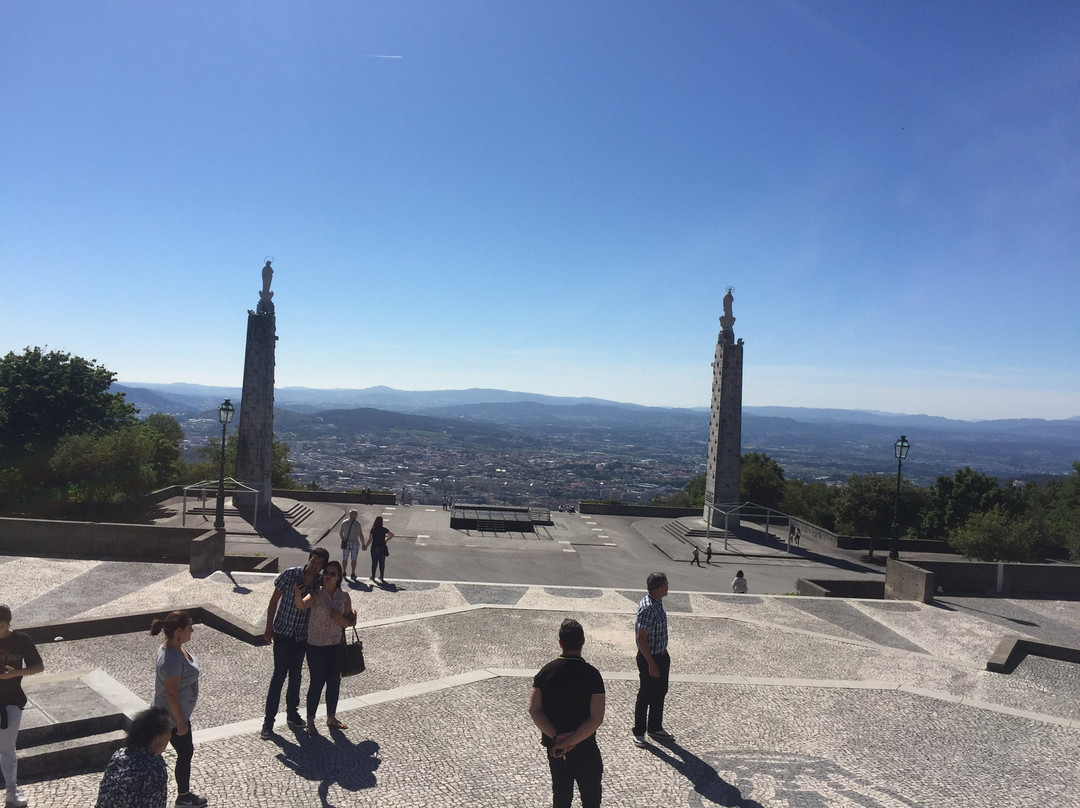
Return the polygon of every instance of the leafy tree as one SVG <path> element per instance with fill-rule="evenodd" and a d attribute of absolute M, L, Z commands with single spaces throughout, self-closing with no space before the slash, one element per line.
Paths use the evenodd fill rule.
<path fill-rule="evenodd" d="M 0 358 L 0 499 L 23 500 L 48 499 L 59 482 L 49 461 L 62 438 L 78 435 L 99 436 L 134 424 L 136 409 L 124 401 L 124 395 L 108 393 L 115 374 L 95 362 L 65 353 L 27 347 L 22 354 L 9 353 Z"/>
<path fill-rule="evenodd" d="M 896 496 L 895 477 L 880 475 L 863 475 L 853 474 L 837 493 L 835 503 L 836 531 L 858 535 L 866 535 L 876 538 L 890 537 Z M 900 529 L 915 522 L 925 500 L 925 491 L 904 480 L 901 485 L 899 501 L 896 511 Z"/>
<path fill-rule="evenodd" d="M 835 528 L 835 503 L 840 489 L 835 486 L 831 487 L 820 481 L 807 482 L 799 479 L 785 480 L 783 497 L 781 501 L 780 510 L 830 530 Z"/>
<path fill-rule="evenodd" d="M 972 514 L 986 512 L 997 506 L 1006 506 L 1009 500 L 1009 492 L 1000 485 L 997 479 L 965 467 L 956 471 L 952 477 L 939 476 L 928 492 L 928 501 L 920 517 L 920 535 L 927 538 L 943 538 L 965 523 Z"/>
<path fill-rule="evenodd" d="M 1076 473 L 1062 480 L 1056 480 L 1045 487 L 1049 506 L 1045 510 L 1045 529 L 1052 542 L 1067 547 L 1071 558 L 1080 561 L 1080 462 L 1073 462 L 1073 468 Z M 1028 505 L 1026 512 L 1029 518 L 1035 517 L 1032 506 Z"/>
<path fill-rule="evenodd" d="M 290 451 L 288 444 L 275 438 L 272 443 L 271 470 L 271 485 L 276 488 L 295 489 L 297 485 L 290 475 L 294 466 L 288 458 Z M 196 451 L 203 462 L 192 464 L 190 470 L 193 479 L 218 479 L 221 455 L 221 440 L 211 436 L 205 446 L 198 447 Z M 234 433 L 227 438 L 225 450 L 225 476 L 235 478 L 235 474 L 238 440 L 238 435 Z"/>
<path fill-rule="evenodd" d="M 27 348 L 21 356 L 11 352 L 0 359 L 0 456 L 16 460 L 34 455 L 48 457 L 61 438 L 69 435 L 102 434 L 134 423 L 136 409 L 125 402 L 123 393 L 108 393 L 116 374 L 95 362 L 55 351 L 46 353 L 40 348 Z"/>
<path fill-rule="evenodd" d="M 163 413 L 153 413 L 139 425 L 145 430 L 151 431 L 161 439 L 157 443 L 158 449 L 155 455 L 154 463 L 158 485 L 169 483 L 183 478 L 183 463 L 180 458 L 181 445 L 184 438 L 183 428 L 173 416 Z"/>
<path fill-rule="evenodd" d="M 751 502 L 769 508 L 779 508 L 784 495 L 785 483 L 783 470 L 778 463 L 766 454 L 754 452 L 742 455 L 740 475 L 740 497 L 743 502 Z"/>
<path fill-rule="evenodd" d="M 659 506 L 690 508 L 703 508 L 706 479 L 706 473 L 701 473 L 687 482 L 683 490 L 667 497 L 654 496 L 651 504 Z"/>
<path fill-rule="evenodd" d="M 159 457 L 163 449 L 168 450 L 168 443 L 155 431 L 133 425 L 104 435 L 72 435 L 61 438 L 49 466 L 63 481 L 62 498 L 72 502 L 91 503 L 116 503 L 148 493 L 160 483 Z"/>
<path fill-rule="evenodd" d="M 1029 561 L 1039 537 L 1027 519 L 1014 517 L 999 505 L 995 505 L 989 511 L 973 514 L 949 536 L 948 544 L 967 557 L 987 561 Z"/>

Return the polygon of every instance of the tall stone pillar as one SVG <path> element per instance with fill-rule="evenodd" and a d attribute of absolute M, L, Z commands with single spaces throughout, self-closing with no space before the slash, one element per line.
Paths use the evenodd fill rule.
<path fill-rule="evenodd" d="M 273 270 L 268 259 L 262 271 L 263 285 L 257 310 L 248 312 L 247 338 L 237 446 L 236 475 L 238 481 L 258 491 L 258 503 L 264 514 L 270 505 L 272 493 L 271 471 L 272 459 L 276 321 L 270 288 Z M 234 502 L 242 512 L 252 512 L 255 506 L 255 495 L 240 491 L 234 497 Z"/>
<path fill-rule="evenodd" d="M 728 511 L 740 503 L 741 439 L 743 340 L 735 340 L 733 329 L 735 319 L 732 313 L 733 291 L 729 287 L 723 301 L 724 314 L 720 319 L 721 326 L 713 364 L 713 377 L 707 470 L 705 493 L 706 503 L 703 515 L 713 526 L 723 528 L 725 524 L 725 515 L 708 506 Z M 727 528 L 733 529 L 739 526 L 738 513 L 728 515 L 726 520 Z"/>

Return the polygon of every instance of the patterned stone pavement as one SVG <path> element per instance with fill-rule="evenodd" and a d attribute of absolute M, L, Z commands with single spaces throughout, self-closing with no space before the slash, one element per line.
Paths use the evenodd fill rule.
<path fill-rule="evenodd" d="M 193 783 L 214 805 L 433 806 L 536 806 L 550 803 L 547 766 L 526 709 L 531 674 L 557 652 L 556 629 L 563 616 L 575 616 L 586 628 L 585 656 L 603 672 L 608 686 L 608 713 L 598 736 L 605 759 L 605 804 L 619 806 L 985 806 L 1002 804 L 1080 806 L 1080 678 L 1069 664 L 1029 658 L 1009 676 L 985 672 L 985 662 L 1004 633 L 1039 634 L 1041 618 L 1059 635 L 1080 626 L 1080 603 L 972 601 L 945 609 L 913 603 L 673 592 L 668 599 L 674 672 L 667 721 L 677 742 L 640 751 L 628 741 L 636 680 L 632 626 L 638 590 L 401 580 L 393 590 L 352 585 L 370 670 L 343 682 L 341 716 L 351 727 L 309 739 L 279 721 L 274 741 L 257 738 L 272 653 L 198 626 L 190 647 L 203 666 Z M 3 592 L 22 625 L 54 619 L 59 589 L 68 605 L 82 582 L 96 582 L 92 595 L 67 618 L 211 603 L 247 621 L 261 624 L 273 576 L 219 573 L 199 580 L 168 564 L 134 579 L 123 577 L 123 564 L 20 558 L 3 564 Z M 151 697 L 153 655 L 158 639 L 141 634 L 45 644 L 41 650 L 49 672 L 101 669 L 142 700 Z M 24 783 L 32 806 L 92 806 L 101 772 Z M 100 586 L 114 579 L 125 581 L 108 601 Z M 1006 619 L 1022 613 L 1025 625 Z"/>

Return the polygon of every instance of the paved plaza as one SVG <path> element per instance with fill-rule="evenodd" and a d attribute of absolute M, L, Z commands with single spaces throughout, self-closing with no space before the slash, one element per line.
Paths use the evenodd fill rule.
<path fill-rule="evenodd" d="M 632 618 L 642 585 L 537 580 L 574 553 L 524 547 L 517 582 L 503 578 L 395 577 L 387 588 L 350 581 L 369 671 L 343 681 L 340 716 L 350 727 L 311 738 L 278 720 L 273 740 L 258 739 L 272 652 L 199 625 L 189 646 L 202 665 L 200 701 L 193 718 L 196 744 L 192 787 L 219 806 L 549 806 L 548 765 L 526 708 L 532 674 L 557 653 L 557 626 L 566 615 L 580 620 L 586 631 L 585 658 L 602 671 L 608 688 L 607 717 L 597 735 L 605 760 L 604 803 L 613 806 L 988 806 L 1009 805 L 1080 806 L 1080 679 L 1074 665 L 1030 656 L 1009 675 L 986 672 L 986 661 L 1006 633 L 1080 646 L 1080 603 L 947 598 L 932 606 L 908 602 L 801 598 L 785 595 L 728 593 L 726 572 L 700 571 L 700 588 L 674 588 L 668 598 L 673 676 L 666 721 L 677 740 L 638 750 L 629 738 L 636 683 Z M 177 565 L 2 557 L 0 599 L 12 602 L 16 625 L 210 604 L 242 621 L 262 625 L 274 575 L 218 572 L 200 580 Z M 153 657 L 160 638 L 135 633 L 42 644 L 47 673 L 26 681 L 32 699 L 54 675 L 100 670 L 135 699 L 150 700 L 153 686 Z M 439 557 L 424 558 L 426 540 L 456 557 L 455 564 L 489 571 L 500 550 L 450 536 L 405 529 L 391 559 L 404 574 Z M 93 805 L 101 772 L 25 782 L 24 790 L 35 808 Z M 639 524 L 637 538 L 604 528 L 620 557 L 608 565 L 637 578 L 666 564 Z"/>

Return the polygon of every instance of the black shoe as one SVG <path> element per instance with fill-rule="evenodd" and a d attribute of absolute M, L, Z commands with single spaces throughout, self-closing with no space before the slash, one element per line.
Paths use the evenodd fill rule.
<path fill-rule="evenodd" d="M 272 725 L 264 725 L 261 730 L 260 735 L 261 740 L 268 740 L 272 739 L 273 734 L 273 730 Z"/>
<path fill-rule="evenodd" d="M 193 792 L 189 792 L 185 794 L 178 796 L 174 804 L 176 806 L 206 806 L 208 802 L 207 799 L 198 795 Z"/>
<path fill-rule="evenodd" d="M 287 715 L 287 724 L 292 727 L 303 729 L 306 725 L 305 720 L 297 713 L 291 713 Z"/>

